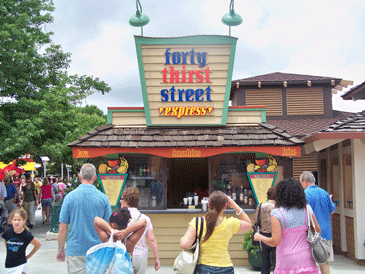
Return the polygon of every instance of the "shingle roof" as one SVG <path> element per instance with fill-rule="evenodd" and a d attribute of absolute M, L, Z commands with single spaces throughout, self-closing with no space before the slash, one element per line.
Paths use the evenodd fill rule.
<path fill-rule="evenodd" d="M 273 119 L 267 116 L 267 122 L 280 128 L 286 131 L 290 134 L 300 139 L 304 138 L 320 131 L 337 122 L 337 121 L 345 119 L 354 115 L 354 113 L 338 111 L 334 110 L 332 118 L 311 118 L 308 116 L 304 118 L 282 119 Z"/>
<path fill-rule="evenodd" d="M 354 115 L 341 120 L 334 123 L 329 126 L 321 131 L 322 132 L 337 132 L 335 133 L 341 132 L 354 133 L 361 132 L 365 132 L 365 109 L 364 111 L 357 113 Z"/>
<path fill-rule="evenodd" d="M 306 75 L 286 73 L 275 72 L 271 73 L 242 79 L 234 80 L 232 82 L 232 89 L 236 89 L 237 83 L 239 83 L 240 87 L 248 87 L 253 86 L 257 87 L 259 82 L 261 82 L 261 86 L 269 86 L 278 85 L 283 86 L 283 82 L 286 81 L 288 85 L 307 85 L 307 81 L 311 81 L 311 85 L 322 84 L 320 85 L 327 84 L 331 84 L 331 80 L 335 80 L 336 86 L 342 79 L 338 78 L 319 76 Z"/>
<path fill-rule="evenodd" d="M 96 128 L 68 145 L 72 147 L 104 147 L 149 148 L 172 147 L 221 147 L 244 146 L 297 146 L 305 143 L 276 126 L 264 123 L 256 126 L 209 127 L 211 128 L 194 127 L 182 128 L 153 128 L 145 127 L 137 128 L 133 127 L 125 128 L 117 127 L 111 124 Z"/>
<path fill-rule="evenodd" d="M 346 92 L 342 95 L 340 96 L 345 100 L 352 100 L 365 99 L 365 82 L 362 83 L 352 88 Z"/>

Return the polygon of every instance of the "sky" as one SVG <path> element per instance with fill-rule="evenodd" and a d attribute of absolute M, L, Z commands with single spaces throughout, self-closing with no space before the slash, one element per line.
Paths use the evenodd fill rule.
<path fill-rule="evenodd" d="M 235 12 L 241 15 L 244 23 L 231 29 L 231 35 L 238 38 L 232 80 L 277 72 L 332 77 L 353 81 L 353 85 L 333 95 L 333 109 L 354 112 L 365 110 L 365 101 L 346 101 L 340 96 L 350 88 L 365 82 L 365 0 L 349 0 L 345 1 L 333 0 L 291 0 L 236 0 L 234 4 Z M 45 30 L 54 32 L 52 39 L 55 44 L 61 45 L 63 50 L 72 54 L 69 74 L 87 75 L 97 77 L 109 84 L 112 89 L 110 93 L 103 95 L 99 93 L 91 95 L 85 100 L 87 104 L 97 106 L 106 113 L 108 107 L 132 107 L 143 106 L 141 87 L 134 39 L 134 35 L 141 35 L 141 28 L 129 26 L 129 18 L 136 13 L 136 2 L 132 0 L 127 1 L 117 0 L 53 0 L 56 9 L 53 13 L 54 23 L 45 25 Z M 142 29 L 145 37 L 173 37 L 197 35 L 229 35 L 229 28 L 220 21 L 223 15 L 229 11 L 230 0 L 140 0 L 142 10 L 150 19 L 150 23 Z"/>

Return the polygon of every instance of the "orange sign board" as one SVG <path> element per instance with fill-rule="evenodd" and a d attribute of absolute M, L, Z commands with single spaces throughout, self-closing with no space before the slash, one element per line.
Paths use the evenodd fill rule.
<path fill-rule="evenodd" d="M 301 153 L 301 149 L 300 146 L 287 147 L 273 146 L 252 146 L 242 147 L 236 146 L 238 147 L 194 147 L 183 149 L 185 148 L 170 148 L 166 147 L 162 148 L 144 148 L 142 147 L 138 148 L 106 147 L 99 147 L 87 148 L 73 147 L 73 158 L 92 158 L 115 153 L 143 153 L 168 158 L 198 158 L 209 157 L 225 153 L 244 152 L 260 152 L 273 155 L 289 157 L 300 157 Z M 84 155 L 88 155 L 88 157 L 84 157 Z"/>

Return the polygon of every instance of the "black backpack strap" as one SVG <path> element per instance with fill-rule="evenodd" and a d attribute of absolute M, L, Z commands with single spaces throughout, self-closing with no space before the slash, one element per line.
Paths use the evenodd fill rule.
<path fill-rule="evenodd" d="M 198 238 L 200 241 L 203 233 L 204 220 L 203 217 L 198 218 L 200 219 L 200 229 Z"/>
<path fill-rule="evenodd" d="M 260 220 L 260 215 L 262 203 L 260 203 L 259 207 L 258 216 L 256 222 L 256 226 L 260 226 L 261 218 Z"/>

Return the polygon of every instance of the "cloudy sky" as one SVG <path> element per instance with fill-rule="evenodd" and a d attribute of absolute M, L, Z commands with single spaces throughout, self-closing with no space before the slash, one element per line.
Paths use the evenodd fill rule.
<path fill-rule="evenodd" d="M 365 0 L 349 0 L 345 1 L 333 0 L 235 0 L 235 10 L 244 20 L 240 26 L 232 27 L 232 36 L 238 38 L 234 68 L 233 79 L 238 79 L 276 72 L 292 73 L 332 77 L 353 81 L 355 86 L 365 81 Z M 136 4 L 134 0 L 86 0 L 53 0 L 56 9 L 53 14 L 54 22 L 45 27 L 46 31 L 54 31 L 53 42 L 61 45 L 64 51 L 72 53 L 72 62 L 69 73 L 91 75 L 107 82 L 113 90 L 107 95 L 95 94 L 87 98 L 86 103 L 99 106 L 105 113 L 109 107 L 143 106 L 135 46 L 133 36 L 142 34 L 140 28 L 131 27 L 128 22 L 130 17 L 135 14 Z M 144 37 L 172 37 L 205 34 L 228 35 L 228 27 L 221 23 L 222 16 L 229 11 L 230 0 L 140 0 L 144 13 L 150 17 L 150 23 L 144 27 Z M 365 110 L 365 101 L 344 101 L 340 96 L 352 86 L 333 96 L 334 109 L 355 112 Z"/>

